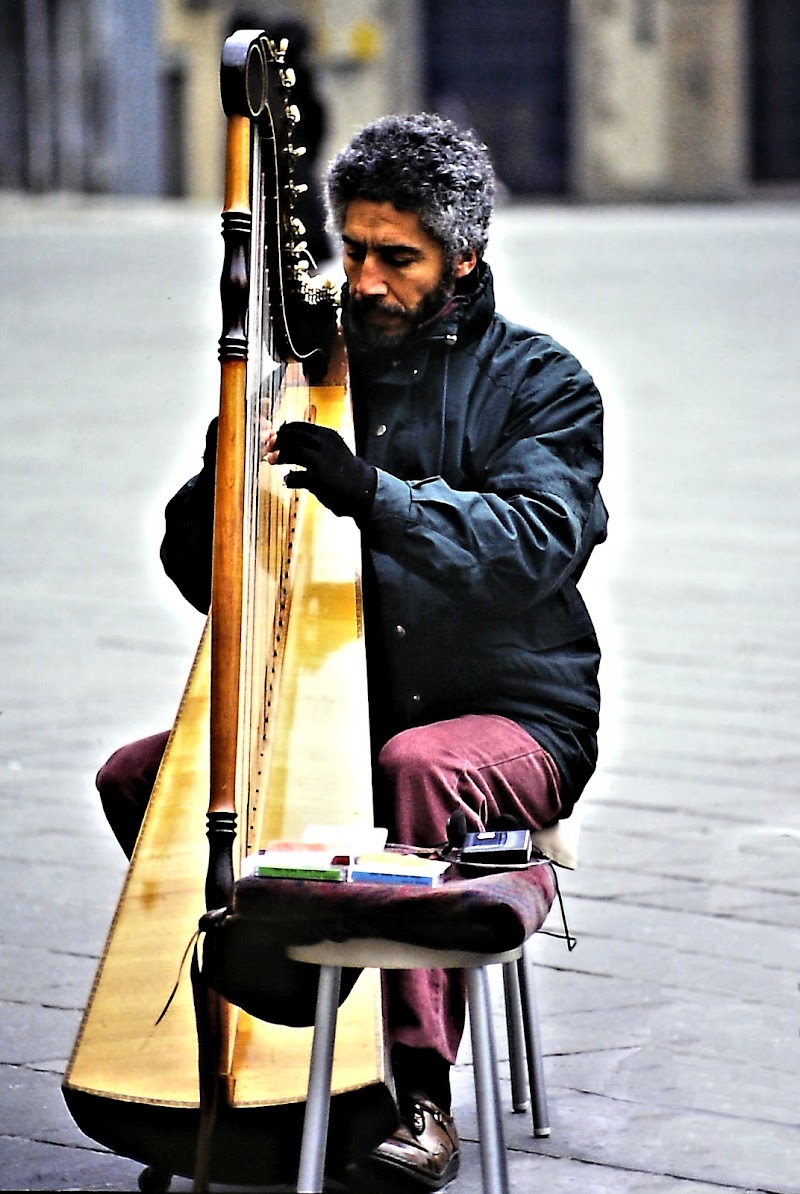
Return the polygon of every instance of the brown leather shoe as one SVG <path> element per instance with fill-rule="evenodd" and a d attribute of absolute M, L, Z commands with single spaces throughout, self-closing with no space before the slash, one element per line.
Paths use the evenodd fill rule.
<path fill-rule="evenodd" d="M 354 1188 L 396 1192 L 420 1190 L 440 1190 L 457 1175 L 460 1163 L 459 1138 L 453 1118 L 434 1104 L 425 1095 L 410 1095 L 401 1110 L 402 1121 L 395 1133 L 354 1166 L 349 1173 Z M 370 1188 L 362 1183 L 372 1180 Z"/>

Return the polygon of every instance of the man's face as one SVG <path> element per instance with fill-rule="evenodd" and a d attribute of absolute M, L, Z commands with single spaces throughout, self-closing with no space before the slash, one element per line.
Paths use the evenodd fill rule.
<path fill-rule="evenodd" d="M 372 345 L 389 348 L 402 342 L 416 328 L 438 312 L 453 292 L 456 280 L 474 268 L 476 256 L 472 255 L 446 271 L 444 249 L 422 226 L 417 213 L 397 210 L 391 203 L 355 199 L 348 204 L 342 232 L 344 267 L 350 290 L 350 314 L 354 328 Z"/>

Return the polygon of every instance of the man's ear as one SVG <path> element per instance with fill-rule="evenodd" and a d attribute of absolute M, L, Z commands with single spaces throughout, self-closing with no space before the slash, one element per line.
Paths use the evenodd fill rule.
<path fill-rule="evenodd" d="M 473 271 L 477 263 L 477 256 L 474 251 L 470 251 L 461 258 L 455 265 L 454 274 L 455 278 L 459 279 L 464 277 Z"/>

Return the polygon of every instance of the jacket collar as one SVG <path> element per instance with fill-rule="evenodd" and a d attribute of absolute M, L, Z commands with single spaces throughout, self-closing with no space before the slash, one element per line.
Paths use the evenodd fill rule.
<path fill-rule="evenodd" d="M 352 328 L 349 318 L 349 289 L 345 283 L 342 292 L 342 321 L 349 353 L 365 359 L 372 358 L 376 366 L 386 362 L 388 355 L 397 361 L 419 353 L 419 349 L 428 348 L 439 341 L 453 345 L 467 343 L 480 337 L 490 322 L 495 310 L 495 304 L 492 274 L 488 263 L 480 261 L 472 275 L 476 280 L 470 290 L 457 292 L 441 312 L 419 328 L 401 344 L 390 350 L 372 348 Z"/>

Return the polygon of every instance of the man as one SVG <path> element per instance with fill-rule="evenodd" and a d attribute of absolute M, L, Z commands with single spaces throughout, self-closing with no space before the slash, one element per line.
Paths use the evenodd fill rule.
<path fill-rule="evenodd" d="M 300 423 L 285 424 L 267 440 L 269 462 L 296 465 L 286 484 L 307 488 L 338 515 L 353 517 L 362 531 L 371 731 L 376 762 L 376 819 L 396 842 L 427 846 L 442 842 L 453 813 L 470 829 L 512 821 L 535 830 L 569 814 L 596 764 L 599 651 L 590 619 L 576 586 L 593 547 L 605 538 L 606 513 L 597 489 L 602 469 L 602 405 L 592 380 L 575 359 L 549 337 L 512 324 L 495 312 L 491 272 L 484 258 L 493 194 L 493 173 L 485 147 L 447 121 L 425 114 L 381 119 L 361 131 L 328 170 L 328 197 L 332 223 L 342 240 L 346 281 L 343 316 L 354 402 L 357 455 L 331 429 Z M 464 998 L 460 975 L 426 971 L 387 973 L 387 1028 L 402 1124 L 364 1164 L 374 1174 L 399 1175 L 409 1188 L 439 1189 L 459 1170 L 459 1140 L 450 1111 L 450 1071 L 464 1026 Z M 200 610 L 208 607 L 208 528 L 212 502 L 213 433 L 203 469 L 169 504 L 162 558 L 168 573 Z M 164 748 L 159 736 L 113 757 L 97 779 L 110 821 L 128 844 L 150 776 L 145 765 Z"/>

